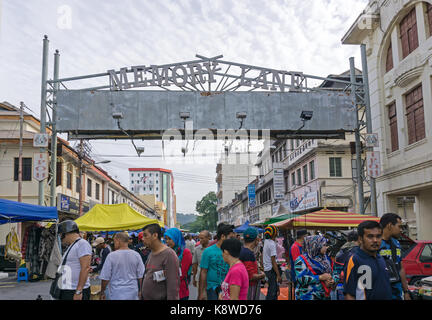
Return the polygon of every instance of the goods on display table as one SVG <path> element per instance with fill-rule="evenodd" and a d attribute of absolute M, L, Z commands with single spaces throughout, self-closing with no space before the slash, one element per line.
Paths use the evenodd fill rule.
<path fill-rule="evenodd" d="M 432 277 L 427 277 L 420 280 L 420 283 L 418 287 L 414 287 L 412 285 L 409 289 L 409 290 L 416 300 L 432 300 Z"/>
<path fill-rule="evenodd" d="M 56 264 L 59 259 L 61 260 L 60 250 L 52 250 L 60 247 L 54 245 L 56 242 L 56 223 L 44 228 L 38 221 L 57 221 L 58 215 L 56 207 L 47 207 L 18 202 L 4 199 L 0 199 L 0 224 L 22 223 L 23 240 L 21 247 L 15 228 L 11 226 L 11 230 L 6 237 L 5 258 L 15 261 L 21 265 L 25 263 L 28 270 L 29 280 L 40 280 L 47 272 L 52 276 L 52 271 L 58 269 Z"/>

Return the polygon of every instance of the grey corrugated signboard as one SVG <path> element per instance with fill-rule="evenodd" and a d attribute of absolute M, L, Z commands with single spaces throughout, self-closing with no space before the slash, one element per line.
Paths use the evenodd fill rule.
<path fill-rule="evenodd" d="M 139 90 L 116 91 L 60 90 L 57 94 L 57 128 L 59 132 L 66 132 L 75 137 L 99 138 L 126 137 L 119 129 L 119 125 L 130 134 L 142 139 L 160 139 L 167 129 L 183 131 L 184 121 L 179 114 L 189 112 L 188 121 L 192 121 L 194 131 L 208 129 L 216 136 L 217 130 L 237 130 L 241 128 L 245 130 L 270 130 L 272 135 L 288 133 L 299 133 L 298 129 L 305 133 L 309 133 L 318 137 L 322 134 L 341 134 L 356 129 L 355 108 L 348 94 L 337 92 L 222 92 L 209 95 L 198 92 L 161 91 Z M 312 119 L 305 122 L 304 128 L 300 115 L 302 111 L 313 111 Z M 245 114 L 242 124 L 237 116 L 239 112 Z M 114 113 L 121 114 L 122 118 L 118 120 L 113 117 Z"/>

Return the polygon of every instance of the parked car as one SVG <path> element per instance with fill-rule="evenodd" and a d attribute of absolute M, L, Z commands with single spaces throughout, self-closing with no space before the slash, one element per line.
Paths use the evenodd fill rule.
<path fill-rule="evenodd" d="M 0 271 L 11 271 L 15 272 L 16 270 L 16 263 L 5 259 L 4 255 L 5 253 L 5 247 L 6 246 L 2 245 L 0 247 Z"/>
<path fill-rule="evenodd" d="M 408 237 L 404 235 L 399 239 L 398 239 L 401 244 L 402 250 L 401 254 L 402 260 L 402 265 L 405 271 L 407 278 L 407 280 L 410 285 L 419 286 L 421 279 L 432 276 L 432 241 L 419 241 L 413 240 Z"/>

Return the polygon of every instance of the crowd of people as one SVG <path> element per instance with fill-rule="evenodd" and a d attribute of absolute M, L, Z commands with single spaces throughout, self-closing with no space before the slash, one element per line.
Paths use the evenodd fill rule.
<path fill-rule="evenodd" d="M 328 239 L 320 233 L 311 234 L 306 230 L 297 230 L 295 240 L 287 250 L 287 271 L 283 273 L 278 260 L 278 246 L 276 240 L 279 231 L 273 224 L 266 227 L 262 238 L 256 228 L 250 227 L 244 231 L 240 239 L 234 231 L 234 226 L 222 223 L 218 225 L 214 240 L 208 230 L 202 230 L 196 238 L 184 234 L 177 228 L 162 229 L 158 224 L 150 224 L 143 228 L 134 242 L 126 232 L 116 233 L 112 240 L 113 249 L 102 236 L 90 242 L 82 237 L 75 222 L 70 220 L 60 223 L 58 230 L 64 244 L 69 246 L 63 256 L 62 266 L 59 271 L 63 279 L 57 285 L 61 287 L 60 300 L 90 300 L 90 288 L 89 275 L 98 274 L 101 281 L 100 300 L 189 300 L 191 285 L 197 288 L 197 300 L 258 300 L 262 297 L 261 288 L 267 283 L 266 300 L 278 300 L 283 276 L 295 288 L 295 300 L 398 300 L 409 299 L 407 280 L 401 262 L 401 247 L 397 239 L 401 231 L 401 219 L 397 214 L 389 213 L 382 216 L 380 223 L 373 221 L 363 221 L 356 230 L 349 233 L 347 241 L 333 259 L 328 256 Z"/>

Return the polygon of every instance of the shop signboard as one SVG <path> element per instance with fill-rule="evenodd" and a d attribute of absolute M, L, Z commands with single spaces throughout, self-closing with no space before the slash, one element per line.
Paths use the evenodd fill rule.
<path fill-rule="evenodd" d="M 280 166 L 276 166 L 276 164 L 274 164 L 273 175 L 273 179 L 274 199 L 277 200 L 283 200 L 285 196 L 285 188 L 284 173 L 284 169 L 280 168 Z"/>
<path fill-rule="evenodd" d="M 79 199 L 74 198 L 63 194 L 58 194 L 57 199 L 57 209 L 62 212 L 78 215 L 79 215 Z M 90 207 L 89 203 L 83 201 L 82 206 L 82 212 L 85 213 L 89 211 Z"/>
<path fill-rule="evenodd" d="M 314 192 L 310 192 L 306 194 L 296 197 L 290 201 L 290 206 L 291 212 L 295 212 L 302 211 L 314 208 L 319 206 L 318 199 L 318 192 L 316 191 Z"/>
<path fill-rule="evenodd" d="M 256 206 L 256 195 L 255 184 L 249 184 L 248 187 L 248 197 L 249 207 L 252 208 Z"/>

